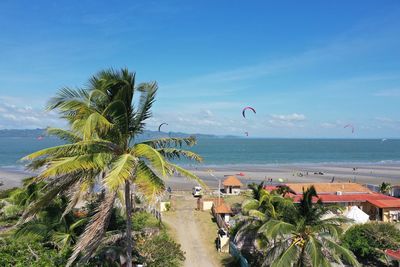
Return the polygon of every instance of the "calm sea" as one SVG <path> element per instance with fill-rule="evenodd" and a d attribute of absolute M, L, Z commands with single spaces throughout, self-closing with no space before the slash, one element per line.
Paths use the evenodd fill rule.
<path fill-rule="evenodd" d="M 198 145 L 191 149 L 204 157 L 204 163 L 208 165 L 251 164 L 284 164 L 307 163 L 349 163 L 353 162 L 368 163 L 396 163 L 400 162 L 400 140 L 389 140 L 333 139 L 252 139 L 230 138 L 213 138 L 207 139 L 198 139 Z M 22 166 L 22 163 L 17 160 L 30 153 L 43 148 L 56 145 L 61 143 L 59 140 L 47 137 L 41 140 L 31 137 L 20 137 L 18 138 L 0 137 L 0 166 L 14 167 Z"/>

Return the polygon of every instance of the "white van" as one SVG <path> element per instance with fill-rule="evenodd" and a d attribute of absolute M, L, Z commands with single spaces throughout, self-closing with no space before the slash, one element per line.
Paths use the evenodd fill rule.
<path fill-rule="evenodd" d="M 194 186 L 192 190 L 192 194 L 194 197 L 198 197 L 202 195 L 202 188 L 200 186 L 196 186 L 195 187 Z"/>

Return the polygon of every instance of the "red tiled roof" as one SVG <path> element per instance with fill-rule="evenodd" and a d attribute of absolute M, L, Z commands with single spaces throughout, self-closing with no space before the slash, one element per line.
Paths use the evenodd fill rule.
<path fill-rule="evenodd" d="M 218 214 L 227 214 L 232 213 L 231 209 L 227 204 L 223 203 L 221 203 L 221 204 L 215 207 L 215 212 Z"/>
<path fill-rule="evenodd" d="M 390 196 L 389 196 L 377 193 L 366 193 L 362 194 L 354 194 L 336 195 L 330 194 L 332 195 L 321 195 L 317 196 L 323 201 L 321 202 L 331 203 L 352 202 L 370 202 L 376 200 L 384 201 L 391 200 L 399 200 L 395 198 Z M 298 203 L 302 197 L 302 195 L 294 195 L 290 196 L 293 197 L 295 203 Z M 313 198 L 313 202 L 317 202 L 318 198 Z"/>
<path fill-rule="evenodd" d="M 239 179 L 235 176 L 229 176 L 223 181 L 223 185 L 226 186 L 242 186 L 242 184 Z"/>
<path fill-rule="evenodd" d="M 390 249 L 388 249 L 385 251 L 386 255 L 387 255 L 392 258 L 398 260 L 400 260 L 400 250 L 395 251 Z"/>
<path fill-rule="evenodd" d="M 377 207 L 382 208 L 400 208 L 400 199 L 393 198 L 395 199 L 377 199 L 367 200 L 369 203 Z"/>

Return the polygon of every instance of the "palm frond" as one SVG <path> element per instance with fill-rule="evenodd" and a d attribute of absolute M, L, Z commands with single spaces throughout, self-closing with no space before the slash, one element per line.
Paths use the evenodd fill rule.
<path fill-rule="evenodd" d="M 310 235 L 308 240 L 305 246 L 305 250 L 307 254 L 310 258 L 312 263 L 312 266 L 320 266 L 321 263 L 324 256 L 322 253 L 322 244 L 312 235 Z"/>
<path fill-rule="evenodd" d="M 165 191 L 165 185 L 163 180 L 159 177 L 142 161 L 140 161 L 136 169 L 135 176 L 136 177 L 134 183 L 138 186 L 138 190 L 145 196 L 149 198 L 153 197 L 151 196 L 157 195 Z"/>
<path fill-rule="evenodd" d="M 268 238 L 272 238 L 274 239 L 279 235 L 286 235 L 292 233 L 296 228 L 294 225 L 283 221 L 272 219 L 268 221 L 259 229 L 259 233 L 264 233 Z"/>
<path fill-rule="evenodd" d="M 271 267 L 283 267 L 292 266 L 293 262 L 296 262 L 298 258 L 299 252 L 299 250 L 295 242 L 292 242 L 289 247 L 285 250 L 283 252 L 277 259 L 272 262 Z"/>
<path fill-rule="evenodd" d="M 74 143 L 82 141 L 82 137 L 71 131 L 66 130 L 59 128 L 47 128 L 46 130 L 48 135 L 51 135 L 56 136 L 62 140 L 69 141 L 67 142 Z"/>
<path fill-rule="evenodd" d="M 86 262 L 97 248 L 101 242 L 108 226 L 112 211 L 113 206 L 116 196 L 116 192 L 108 192 L 98 208 L 96 214 L 92 217 L 90 221 L 86 227 L 84 232 L 79 238 L 79 239 L 74 247 L 73 252 L 68 261 L 66 267 L 70 266 L 74 263 L 78 256 L 82 253 L 82 258 L 78 261 L 82 263 Z"/>
<path fill-rule="evenodd" d="M 175 147 L 181 148 L 184 144 L 185 145 L 190 147 L 196 145 L 197 141 L 195 136 L 188 136 L 190 137 L 182 138 L 172 138 L 174 137 L 166 138 L 161 138 L 150 140 L 143 141 L 142 143 L 146 144 L 152 147 L 157 149 Z"/>
<path fill-rule="evenodd" d="M 182 157 L 183 157 L 190 160 L 194 160 L 198 162 L 202 162 L 203 160 L 203 158 L 197 154 L 193 152 L 186 150 L 179 149 L 173 148 L 161 148 L 163 149 L 158 149 L 159 153 L 164 156 L 167 160 L 179 159 Z"/>
<path fill-rule="evenodd" d="M 134 156 L 129 153 L 124 153 L 126 154 L 121 155 L 112 163 L 111 167 L 111 171 L 105 176 L 104 180 L 104 184 L 106 185 L 113 190 L 115 190 L 119 187 L 125 183 L 125 181 L 131 178 L 137 164 L 137 160 Z"/>
<path fill-rule="evenodd" d="M 164 177 L 168 174 L 167 173 L 166 167 L 167 163 L 161 154 L 155 149 L 148 145 L 139 143 L 139 144 L 134 145 L 133 150 L 132 148 L 131 153 L 136 157 L 138 157 L 149 161 L 152 167 Z"/>
<path fill-rule="evenodd" d="M 352 252 L 344 247 L 339 245 L 335 242 L 331 240 L 328 238 L 324 238 L 323 242 L 324 241 L 330 249 L 331 250 L 331 254 L 332 256 L 339 255 L 349 264 L 356 267 L 361 266 Z"/>
<path fill-rule="evenodd" d="M 141 94 L 139 102 L 139 105 L 135 114 L 132 121 L 132 125 L 130 127 L 130 131 L 136 134 L 143 131 L 145 125 L 144 121 L 151 117 L 151 108 L 155 100 L 156 93 L 158 88 L 157 83 L 153 82 L 154 83 L 143 83 L 138 86 L 138 90 L 142 93 Z"/>

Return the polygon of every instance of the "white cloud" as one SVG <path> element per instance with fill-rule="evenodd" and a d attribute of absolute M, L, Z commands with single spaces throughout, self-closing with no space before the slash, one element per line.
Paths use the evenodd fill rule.
<path fill-rule="evenodd" d="M 49 126 L 56 127 L 60 127 L 64 126 L 63 122 L 59 119 L 57 114 L 54 112 L 46 112 L 41 109 L 35 109 L 30 106 L 20 107 L 18 105 L 3 103 L 0 102 L 0 129 L 23 129 L 40 128 L 44 128 Z"/>
<path fill-rule="evenodd" d="M 400 95 L 400 89 L 385 89 L 387 90 L 383 90 L 377 91 L 375 94 L 374 92 L 374 96 L 387 97 L 399 97 Z"/>
<path fill-rule="evenodd" d="M 270 116 L 274 119 L 273 120 L 283 121 L 286 122 L 297 122 L 306 120 L 306 116 L 304 114 L 292 113 L 294 114 L 281 115 L 277 115 L 275 114 Z"/>

